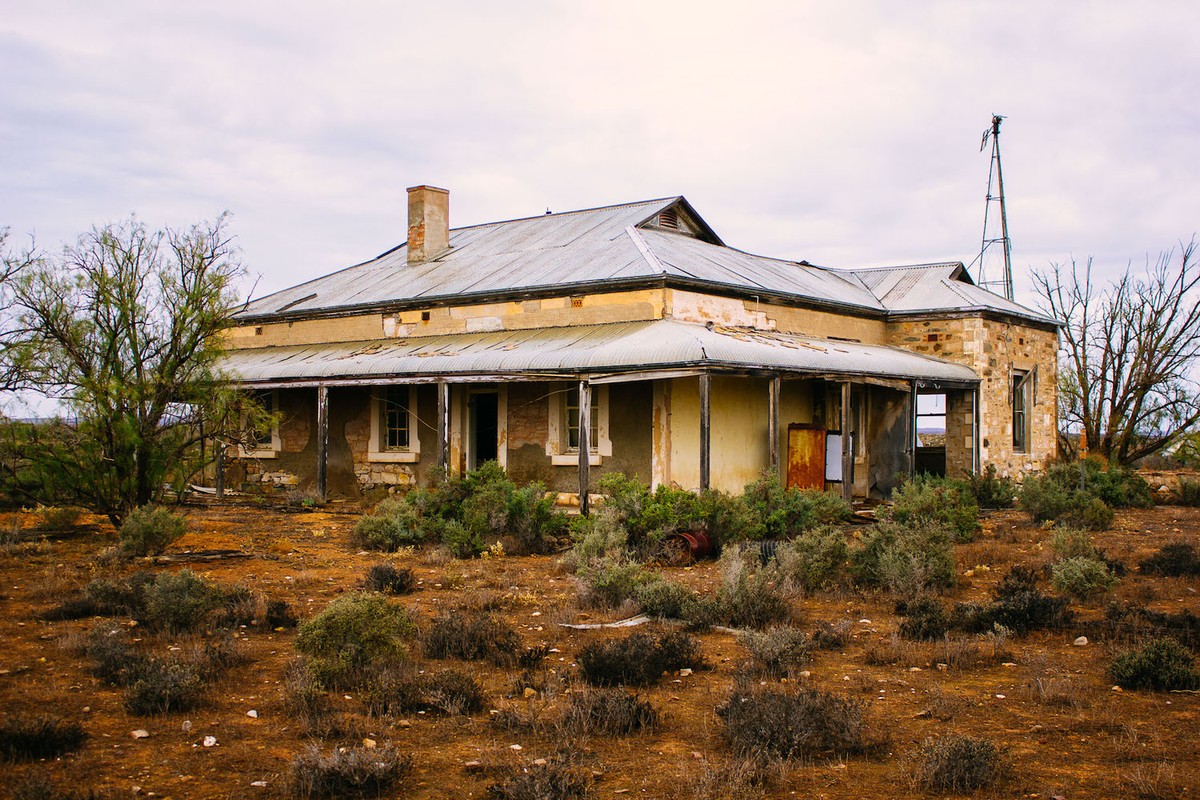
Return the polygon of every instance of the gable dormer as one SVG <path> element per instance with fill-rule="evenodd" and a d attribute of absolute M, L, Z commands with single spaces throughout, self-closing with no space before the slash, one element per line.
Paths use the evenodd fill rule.
<path fill-rule="evenodd" d="M 714 231 L 699 215 L 683 197 L 679 197 L 670 206 L 660 209 L 657 213 L 640 223 L 637 227 L 642 229 L 659 230 L 680 234 L 712 244 L 720 245 L 724 244 Z"/>

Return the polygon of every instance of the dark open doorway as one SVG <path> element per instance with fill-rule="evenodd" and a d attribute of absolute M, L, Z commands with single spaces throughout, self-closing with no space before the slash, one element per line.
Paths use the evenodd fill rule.
<path fill-rule="evenodd" d="M 468 469 L 474 470 L 484 463 L 498 458 L 498 440 L 499 436 L 498 419 L 499 396 L 497 392 L 474 392 L 469 397 L 469 413 L 470 441 Z"/>

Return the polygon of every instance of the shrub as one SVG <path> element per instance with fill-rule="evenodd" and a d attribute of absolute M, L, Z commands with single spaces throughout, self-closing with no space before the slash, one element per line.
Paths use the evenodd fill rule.
<path fill-rule="evenodd" d="M 488 787 L 487 796 L 493 800 L 582 800 L 591 794 L 592 780 L 588 773 L 571 764 L 569 758 L 551 758 L 524 765 L 516 765 L 510 769 L 495 783 Z"/>
<path fill-rule="evenodd" d="M 187 524 L 185 519 L 161 507 L 144 506 L 132 510 L 123 521 L 118 532 L 121 549 L 126 555 L 135 556 L 158 555 L 187 531 Z"/>
<path fill-rule="evenodd" d="M 734 501 L 735 530 L 731 531 L 731 538 L 750 540 L 768 540 L 791 539 L 809 530 L 849 519 L 852 514 L 850 507 L 842 498 L 832 493 L 815 490 L 803 490 L 784 487 L 775 471 L 766 471 L 759 479 L 745 486 L 742 495 Z"/>
<path fill-rule="evenodd" d="M 662 579 L 658 579 L 637 584 L 632 595 L 644 613 L 663 618 L 674 619 L 686 619 L 699 601 L 698 595 L 692 590 L 680 584 Z"/>
<path fill-rule="evenodd" d="M 659 722 L 659 714 L 650 702 L 642 700 L 636 693 L 628 693 L 621 689 L 614 688 L 573 693 L 562 719 L 562 726 L 573 735 L 596 735 L 623 736 L 654 729 Z"/>
<path fill-rule="evenodd" d="M 488 614 L 468 615 L 459 612 L 440 615 L 435 619 L 425 637 L 424 648 L 426 656 L 439 659 L 448 658 L 457 658 L 465 660 L 485 660 L 498 665 L 510 665 L 514 662 L 521 647 L 521 638 L 512 626 Z"/>
<path fill-rule="evenodd" d="M 469 528 L 458 520 L 446 520 L 439 523 L 440 537 L 442 543 L 455 558 L 465 559 L 474 558 L 480 555 L 486 548 L 482 532 L 477 529 Z"/>
<path fill-rule="evenodd" d="M 398 568 L 390 564 L 382 563 L 371 566 L 368 570 L 365 582 L 366 588 L 376 591 L 385 592 L 393 594 L 405 594 L 413 591 L 416 586 L 416 579 L 411 569 L 407 568 Z"/>
<path fill-rule="evenodd" d="M 1115 658 L 1109 668 L 1109 674 L 1114 683 L 1126 689 L 1146 689 L 1162 691 L 1173 690 L 1188 690 L 1200 687 L 1200 676 L 1194 668 L 1192 654 L 1174 638 L 1157 638 L 1138 649 L 1122 653 Z"/>
<path fill-rule="evenodd" d="M 14 785 L 12 791 L 12 800 L 101 800 L 109 795 L 99 793 L 93 789 L 85 790 L 74 790 L 58 789 L 45 775 L 33 773 Z"/>
<path fill-rule="evenodd" d="M 926 740 L 921 748 L 916 769 L 916 784 L 927 791 L 945 790 L 963 792 L 994 786 L 1004 776 L 1007 766 L 1002 753 L 994 744 L 987 740 L 958 735 L 950 735 L 939 738 Z"/>
<path fill-rule="evenodd" d="M 1191 576 L 1200 575 L 1200 558 L 1191 544 L 1180 542 L 1175 542 L 1163 546 L 1158 552 L 1142 561 L 1140 567 L 1142 572 L 1167 576 Z"/>
<path fill-rule="evenodd" d="M 372 749 L 338 747 L 326 754 L 314 745 L 305 752 L 294 758 L 290 765 L 288 777 L 288 788 L 291 796 L 301 798 L 357 798 L 376 797 L 401 782 L 412 770 L 412 757 L 400 755 L 391 745 Z"/>
<path fill-rule="evenodd" d="M 884 507 L 879 514 L 881 518 L 905 525 L 939 523 L 949 529 L 958 542 L 968 542 L 973 540 L 980 527 L 978 520 L 979 508 L 967 484 L 959 481 L 925 475 L 919 475 L 894 490 L 892 496 L 892 505 Z"/>
<path fill-rule="evenodd" d="M 93 674 L 110 684 L 123 685 L 128 677 L 138 666 L 143 657 L 132 648 L 127 630 L 109 623 L 95 627 L 88 635 L 85 647 L 87 656 L 93 660 Z"/>
<path fill-rule="evenodd" d="M 82 513 L 81 509 L 73 507 L 42 506 L 38 508 L 39 521 L 37 526 L 39 530 L 53 532 L 61 532 L 66 531 L 74 527 L 78 521 Z"/>
<path fill-rule="evenodd" d="M 313 732 L 320 730 L 330 715 L 331 706 L 327 691 L 315 674 L 302 661 L 296 661 L 288 667 L 284 674 L 283 685 L 283 705 L 288 716 L 297 719 L 304 728 Z"/>
<path fill-rule="evenodd" d="M 635 598 L 640 588 L 661 580 L 658 576 L 645 570 L 641 565 L 635 562 L 621 562 L 608 559 L 603 559 L 588 565 L 581 566 L 576 576 L 580 586 L 580 601 L 584 606 L 592 608 L 617 608 L 627 600 Z"/>
<path fill-rule="evenodd" d="M 1104 501 L 1097 497 L 1088 497 L 1082 493 L 1075 493 L 1076 500 L 1066 512 L 1056 517 L 1056 521 L 1094 531 L 1106 530 L 1111 528 L 1115 515 L 1113 509 Z"/>
<path fill-rule="evenodd" d="M 823 650 L 833 650 L 843 648 L 850 640 L 850 633 L 853 627 L 853 622 L 847 618 L 836 622 L 823 621 L 818 622 L 811 637 L 812 647 Z"/>
<path fill-rule="evenodd" d="M 997 469 L 994 464 L 988 464 L 983 473 L 969 473 L 965 483 L 981 509 L 1002 509 L 1011 508 L 1016 498 L 1017 492 L 1017 485 L 1012 479 L 998 475 Z"/>
<path fill-rule="evenodd" d="M 768 675 L 779 676 L 789 674 L 792 669 L 799 667 L 808 661 L 811 644 L 809 639 L 801 630 L 790 627 L 776 627 L 764 632 L 747 631 L 739 635 L 738 640 L 748 649 L 755 661 L 756 666 Z"/>
<path fill-rule="evenodd" d="M 869 748 L 865 729 L 864 706 L 853 698 L 844 698 L 813 689 L 791 690 L 758 687 L 751 689 L 737 688 L 716 713 L 723 723 L 723 737 L 736 755 L 762 760 L 849 755 L 863 752 Z"/>
<path fill-rule="evenodd" d="M 42 716 L 37 717 L 13 716 L 0 725 L 0 760 L 11 762 L 53 758 L 79 749 L 87 737 L 80 723 Z"/>
<path fill-rule="evenodd" d="M 401 501 L 389 498 L 379 503 L 372 514 L 361 517 L 352 531 L 352 540 L 359 548 L 389 552 L 393 552 L 402 547 L 421 545 L 425 538 L 420 519 L 410 507 Z"/>
<path fill-rule="evenodd" d="M 907 603 L 906 614 L 899 627 L 899 633 L 902 638 L 910 640 L 931 641 L 944 637 L 948 631 L 950 623 L 942 604 L 934 598 L 922 597 Z"/>
<path fill-rule="evenodd" d="M 687 667 L 698 669 L 706 666 L 699 652 L 699 643 L 684 632 L 669 632 L 658 637 L 642 632 L 636 632 L 623 639 L 587 644 L 580 653 L 578 661 L 584 678 L 588 683 L 603 686 L 627 685 L 644 686 L 657 682 L 663 673 Z"/>
<path fill-rule="evenodd" d="M 1117 467 L 1104 468 L 1093 460 L 1084 462 L 1086 471 L 1084 488 L 1080 489 L 1080 467 L 1078 463 L 1062 463 L 1054 465 L 1040 475 L 1026 476 L 1020 492 L 1020 505 L 1037 521 L 1055 520 L 1094 530 L 1104 530 L 1112 525 L 1112 509 L 1129 507 L 1148 508 L 1154 505 L 1153 492 L 1147 483 L 1133 471 Z"/>
<path fill-rule="evenodd" d="M 1079 556 L 1058 561 L 1052 566 L 1053 584 L 1057 590 L 1080 598 L 1086 598 L 1109 591 L 1118 581 L 1104 561 L 1084 556 Z"/>
<path fill-rule="evenodd" d="M 203 673 L 198 665 L 173 658 L 167 659 L 148 657 L 140 662 L 127 679 L 125 694 L 125 707 L 127 712 L 138 715 L 153 715 L 193 709 L 201 705 L 206 687 Z"/>
<path fill-rule="evenodd" d="M 1094 558 L 1097 552 L 1090 534 L 1086 529 L 1074 527 L 1067 525 L 1057 525 L 1051 540 L 1051 546 L 1057 556 L 1061 559 L 1080 557 Z"/>
<path fill-rule="evenodd" d="M 267 627 L 274 630 L 298 627 L 299 621 L 286 601 L 279 599 L 273 599 L 267 598 L 265 608 L 265 620 Z"/>
<path fill-rule="evenodd" d="M 153 572 L 136 572 L 120 580 L 114 581 L 98 578 L 91 581 L 85 589 L 85 596 L 95 603 L 100 615 L 125 615 L 137 617 L 143 615 L 145 606 L 145 589 L 153 584 L 157 577 Z"/>
<path fill-rule="evenodd" d="M 762 565 L 756 572 L 751 572 L 742 554 L 731 548 L 722 555 L 721 562 L 722 582 L 717 593 L 713 610 L 718 619 L 733 627 L 746 627 L 760 629 L 787 621 L 792 614 L 790 605 L 780 586 L 779 570 Z"/>
<path fill-rule="evenodd" d="M 415 634 L 415 625 L 406 611 L 377 594 L 354 593 L 343 596 L 332 602 L 319 614 L 300 625 L 295 647 L 307 657 L 316 675 L 323 685 L 332 686 L 348 685 L 366 667 L 385 660 L 402 658 L 407 654 L 402 639 Z"/>
<path fill-rule="evenodd" d="M 177 573 L 163 572 L 157 575 L 152 583 L 143 588 L 144 606 L 140 619 L 154 629 L 175 633 L 192 631 L 201 627 L 221 602 L 220 592 L 189 569 L 184 568 Z"/>
<path fill-rule="evenodd" d="M 806 591 L 814 591 L 831 588 L 840 582 L 845 572 L 849 550 L 845 537 L 839 529 L 831 526 L 821 526 L 804 532 L 789 542 L 781 543 L 776 550 L 776 559 L 781 577 L 789 586 Z"/>
<path fill-rule="evenodd" d="M 1179 488 L 1178 499 L 1179 504 L 1183 506 L 1196 507 L 1200 507 L 1200 481 L 1181 479 Z"/>
<path fill-rule="evenodd" d="M 893 520 L 886 520 L 876 524 L 863 539 L 861 546 L 850 554 L 850 573 L 855 582 L 864 586 L 885 588 L 909 596 L 925 591 L 949 588 L 954 582 L 955 564 L 950 530 L 937 522 L 919 520 L 903 524 Z"/>
<path fill-rule="evenodd" d="M 983 605 L 973 603 L 957 604 L 952 612 L 950 621 L 951 627 L 969 632 L 980 633 L 993 630 L 997 624 L 1020 635 L 1031 630 L 1063 628 L 1074 618 L 1066 598 L 1046 596 L 1037 587 L 1037 575 L 1032 569 L 1018 565 L 1009 570 L 994 589 L 996 601 Z"/>
<path fill-rule="evenodd" d="M 1124 606 L 1117 603 L 1111 603 L 1106 610 L 1106 621 L 1113 630 L 1127 635 L 1160 637 L 1167 635 L 1194 649 L 1200 644 L 1200 616 L 1188 610 L 1172 613 L 1159 612 L 1143 607 Z"/>

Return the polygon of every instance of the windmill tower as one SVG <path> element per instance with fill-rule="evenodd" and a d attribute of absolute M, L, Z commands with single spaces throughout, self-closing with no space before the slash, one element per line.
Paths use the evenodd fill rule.
<path fill-rule="evenodd" d="M 993 115 L 991 125 L 983 134 L 980 150 L 983 151 L 991 143 L 991 158 L 978 272 L 977 285 L 1013 300 L 1014 294 L 1011 261 L 1011 243 L 1008 232 L 999 135 L 1003 115 Z M 999 231 L 995 230 L 998 212 Z M 995 245 L 1000 245 L 1000 253 L 996 252 Z"/>

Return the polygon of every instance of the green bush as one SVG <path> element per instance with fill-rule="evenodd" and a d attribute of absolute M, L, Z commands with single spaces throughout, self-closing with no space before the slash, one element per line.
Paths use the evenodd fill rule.
<path fill-rule="evenodd" d="M 1020 492 L 1021 507 L 1037 521 L 1053 520 L 1093 530 L 1104 530 L 1111 526 L 1114 508 L 1148 508 L 1154 505 L 1153 492 L 1148 484 L 1133 471 L 1117 467 L 1104 468 L 1093 460 L 1084 461 L 1085 478 L 1084 489 L 1080 488 L 1080 466 L 1078 462 L 1056 464 L 1040 475 L 1026 476 Z"/>
<path fill-rule="evenodd" d="M 790 587 L 809 592 L 828 589 L 840 583 L 845 575 L 849 550 L 845 536 L 840 529 L 830 526 L 821 526 L 805 531 L 789 542 L 780 543 L 776 550 L 776 558 L 780 575 Z"/>
<path fill-rule="evenodd" d="M 620 562 L 605 558 L 587 565 L 581 566 L 575 576 L 580 585 L 581 601 L 588 608 L 617 608 L 627 600 L 636 598 L 640 588 L 661 580 L 657 575 L 648 571 L 636 562 Z"/>
<path fill-rule="evenodd" d="M 472 528 L 457 520 L 443 520 L 438 525 L 442 544 L 457 558 L 464 559 L 477 557 L 487 548 L 482 532 L 477 528 Z"/>
<path fill-rule="evenodd" d="M 150 657 L 140 662 L 128 680 L 125 689 L 125 707 L 127 712 L 137 715 L 152 715 L 191 710 L 201 705 L 206 688 L 205 676 L 200 665 L 173 658 Z"/>
<path fill-rule="evenodd" d="M 788 621 L 792 615 L 792 609 L 781 585 L 782 581 L 778 568 L 762 565 L 756 571 L 752 571 L 741 553 L 730 547 L 722 556 L 720 563 L 722 575 L 722 583 L 718 589 L 713 608 L 718 620 L 732 627 L 762 629 Z"/>
<path fill-rule="evenodd" d="M 1062 560 L 1052 565 L 1052 583 L 1058 591 L 1080 598 L 1086 598 L 1109 591 L 1118 582 L 1118 578 L 1112 575 L 1107 564 L 1095 558 L 1084 556 L 1078 556 Z"/>
<path fill-rule="evenodd" d="M 42 506 L 37 509 L 39 518 L 37 526 L 38 530 L 53 532 L 61 532 L 66 531 L 74 527 L 82 514 L 82 509 L 70 506 Z"/>
<path fill-rule="evenodd" d="M 1003 778 L 1007 769 L 1007 764 L 1001 751 L 989 740 L 952 734 L 936 739 L 926 740 L 920 750 L 916 768 L 916 784 L 925 791 L 942 791 L 969 792 L 995 785 Z"/>
<path fill-rule="evenodd" d="M 162 507 L 143 506 L 132 510 L 121 524 L 118 533 L 122 552 L 131 556 L 143 556 L 160 554 L 172 543 L 182 536 L 187 530 L 186 520 Z"/>
<path fill-rule="evenodd" d="M 734 501 L 737 530 L 732 532 L 731 539 L 758 540 L 791 539 L 813 529 L 849 519 L 852 513 L 848 504 L 836 494 L 815 490 L 802 490 L 784 487 L 778 475 L 772 471 L 766 471 L 759 479 L 745 486 L 742 495 Z"/>
<path fill-rule="evenodd" d="M 886 520 L 877 523 L 863 538 L 861 546 L 850 553 L 850 574 L 855 583 L 862 586 L 883 588 L 908 596 L 926 591 L 946 589 L 953 585 L 955 576 L 955 563 L 951 529 L 934 521 L 920 520 L 902 524 L 894 520 Z"/>
<path fill-rule="evenodd" d="M 694 493 L 662 484 L 652 491 L 648 485 L 619 473 L 610 473 L 601 478 L 599 489 L 607 497 L 600 514 L 610 517 L 624 530 L 628 547 L 636 554 L 646 557 L 655 546 L 668 536 L 675 532 L 710 528 L 710 518 L 719 501 L 710 496 L 703 501 Z"/>
<path fill-rule="evenodd" d="M 411 546 L 419 546 L 425 539 L 421 517 L 411 504 L 400 500 L 390 498 L 382 501 L 376 506 L 373 513 L 360 518 L 352 532 L 352 540 L 359 548 L 389 552 L 393 552 L 402 547 Z"/>
<path fill-rule="evenodd" d="M 408 654 L 403 640 L 416 634 L 416 626 L 406 610 L 389 602 L 381 595 L 370 593 L 351 593 L 334 600 L 321 613 L 300 624 L 296 641 L 296 649 L 306 656 L 315 675 L 327 687 L 351 686 L 364 669 L 385 661 L 402 659 Z"/>
<path fill-rule="evenodd" d="M 1178 501 L 1179 505 L 1191 507 L 1200 507 L 1200 481 L 1185 479 L 1181 479 L 1178 494 Z"/>
<path fill-rule="evenodd" d="M 1200 676 L 1195 669 L 1191 652 L 1173 638 L 1158 638 L 1136 650 L 1124 652 L 1116 657 L 1109 668 L 1109 674 L 1114 683 L 1126 689 L 1146 689 L 1162 691 L 1175 690 L 1190 690 L 1200 687 Z"/>
<path fill-rule="evenodd" d="M 1061 559 L 1080 557 L 1095 558 L 1097 553 L 1090 534 L 1087 530 L 1067 525 L 1057 525 L 1051 540 L 1051 546 L 1057 556 Z"/>
<path fill-rule="evenodd" d="M 372 590 L 394 594 L 406 594 L 412 592 L 416 588 L 417 580 L 411 568 L 399 568 L 391 564 L 381 563 L 369 568 L 364 583 L 365 587 Z"/>
<path fill-rule="evenodd" d="M 716 712 L 723 724 L 723 735 L 730 748 L 738 756 L 761 760 L 826 757 L 858 754 L 870 749 L 865 723 L 864 704 L 852 698 L 844 698 L 814 689 L 794 690 L 767 688 L 744 689 L 739 686 Z"/>
<path fill-rule="evenodd" d="M 1017 485 L 1011 478 L 999 476 L 995 464 L 988 464 L 983 473 L 969 473 L 966 480 L 968 489 L 974 497 L 979 507 L 983 509 L 1002 509 L 1011 508 L 1017 496 Z"/>
<path fill-rule="evenodd" d="M 880 518 L 904 525 L 939 523 L 951 530 L 956 540 L 960 542 L 971 542 L 980 528 L 978 520 L 979 507 L 968 485 L 964 482 L 925 475 L 919 475 L 895 489 L 892 495 L 892 505 L 883 507 L 878 514 Z"/>
<path fill-rule="evenodd" d="M 687 619 L 700 599 L 697 593 L 683 585 L 662 579 L 637 584 L 634 589 L 633 599 L 637 601 L 643 613 L 667 619 Z"/>
<path fill-rule="evenodd" d="M 1064 628 L 1074 618 L 1066 598 L 1047 596 L 1037 588 L 1037 574 L 1030 568 L 1019 565 L 1013 567 L 1001 580 L 994 591 L 995 600 L 987 604 L 965 603 L 957 604 L 950 616 L 950 627 L 972 633 L 984 633 L 994 630 L 997 625 L 1019 634 L 1032 630 Z"/>
<path fill-rule="evenodd" d="M 143 587 L 143 605 L 140 620 L 153 629 L 174 633 L 194 631 L 201 628 L 222 602 L 221 592 L 185 567 L 177 573 L 160 572 L 152 583 Z"/>
<path fill-rule="evenodd" d="M 809 660 L 812 644 L 806 634 L 795 628 L 785 626 L 772 628 L 764 632 L 748 631 L 739 634 L 738 641 L 749 650 L 757 667 L 768 675 L 775 676 L 787 675 L 792 670 L 801 666 Z"/>

